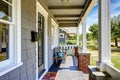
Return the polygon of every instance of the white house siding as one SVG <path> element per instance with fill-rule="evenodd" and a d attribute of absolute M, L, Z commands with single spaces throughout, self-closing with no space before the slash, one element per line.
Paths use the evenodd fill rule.
<path fill-rule="evenodd" d="M 22 33 L 21 37 L 22 37 L 21 45 L 22 43 L 21 48 L 22 46 L 21 52 L 23 53 L 21 53 L 23 65 L 20 67 L 0 77 L 0 80 L 35 80 L 36 78 L 36 63 L 35 50 L 36 46 L 35 48 L 35 43 L 32 43 L 31 40 L 31 30 L 36 30 L 36 0 L 21 0 L 21 32 L 22 30 L 21 35 Z"/>
<path fill-rule="evenodd" d="M 54 25 L 55 27 L 54 28 L 54 32 L 57 32 L 53 34 L 52 34 L 51 30 L 53 23 L 52 25 L 52 21 L 50 17 L 48 19 L 48 67 L 50 68 L 54 61 L 54 48 L 58 46 L 58 26 Z"/>
<path fill-rule="evenodd" d="M 36 44 L 33 42 L 31 42 L 31 32 L 32 30 L 36 31 L 36 0 L 22 0 L 22 6 L 21 4 L 22 8 L 21 7 L 22 11 L 21 9 L 22 15 L 22 19 L 21 17 L 22 21 L 21 22 L 22 26 L 21 24 L 22 28 L 22 34 L 21 32 L 22 36 L 22 46 L 21 44 L 22 48 L 22 54 L 21 52 L 22 56 L 22 60 L 24 64 L 23 65 L 21 68 L 21 80 L 35 80 L 36 78 L 36 57 L 35 53 L 36 55 L 36 49 L 35 51 L 36 47 Z"/>
<path fill-rule="evenodd" d="M 51 19 L 49 15 L 48 20 L 48 68 L 50 68 L 53 63 L 53 54 L 51 42 Z"/>

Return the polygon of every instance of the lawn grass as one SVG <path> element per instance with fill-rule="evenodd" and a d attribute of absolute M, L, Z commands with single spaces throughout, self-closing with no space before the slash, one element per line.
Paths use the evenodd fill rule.
<path fill-rule="evenodd" d="M 120 70 L 120 56 L 112 56 L 112 62 L 116 68 Z"/>
<path fill-rule="evenodd" d="M 111 47 L 111 53 L 112 55 L 111 60 L 114 65 L 114 67 L 115 67 L 120 70 L 120 47 Z M 88 48 L 88 49 L 91 54 L 91 56 L 90 65 L 94 65 L 95 66 L 96 65 L 96 61 L 99 59 L 97 59 L 98 55 L 98 50 L 94 49 L 94 47 L 90 47 L 92 48 Z M 92 44 L 92 46 L 93 46 L 93 45 Z"/>
<path fill-rule="evenodd" d="M 120 70 L 120 56 L 112 56 L 112 59 L 111 60 L 114 65 L 114 67 L 115 67 Z M 95 57 L 91 56 L 90 65 L 96 66 L 94 65 L 96 65 L 96 61 L 98 59 L 94 56 Z"/>
<path fill-rule="evenodd" d="M 94 65 L 96 65 L 96 61 L 97 59 L 98 58 L 92 57 L 90 59 L 90 65 L 96 66 Z"/>

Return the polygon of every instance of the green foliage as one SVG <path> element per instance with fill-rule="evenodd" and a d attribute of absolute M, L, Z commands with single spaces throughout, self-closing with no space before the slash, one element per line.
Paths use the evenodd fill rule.
<path fill-rule="evenodd" d="M 69 40 L 76 40 L 77 35 L 73 36 L 69 36 Z"/>
<path fill-rule="evenodd" d="M 76 44 L 76 40 L 67 40 L 67 45 L 75 45 Z"/>
<path fill-rule="evenodd" d="M 91 37 L 92 35 L 93 40 L 98 40 L 98 24 L 92 24 L 94 25 L 90 26 L 89 30 L 91 33 Z"/>
<path fill-rule="evenodd" d="M 90 49 L 94 50 L 98 50 L 98 45 L 87 45 L 87 48 Z"/>
<path fill-rule="evenodd" d="M 111 39 L 115 41 L 115 46 L 118 46 L 118 38 L 120 38 L 120 15 L 116 16 L 114 16 L 111 20 Z"/>
<path fill-rule="evenodd" d="M 69 45 L 75 45 L 76 43 L 76 41 L 77 35 L 73 36 L 69 36 L 69 40 L 66 41 L 66 44 Z"/>
<path fill-rule="evenodd" d="M 79 35 L 79 40 L 82 41 L 82 34 Z"/>
<path fill-rule="evenodd" d="M 91 33 L 87 33 L 86 35 L 87 41 L 93 40 L 92 39 L 92 34 Z M 82 41 L 82 34 L 79 35 L 79 40 Z"/>
<path fill-rule="evenodd" d="M 65 43 L 63 42 L 58 43 L 61 45 L 65 45 Z"/>
<path fill-rule="evenodd" d="M 91 33 L 87 33 L 86 38 L 87 36 L 87 41 L 93 40 L 92 39 L 92 34 Z"/>

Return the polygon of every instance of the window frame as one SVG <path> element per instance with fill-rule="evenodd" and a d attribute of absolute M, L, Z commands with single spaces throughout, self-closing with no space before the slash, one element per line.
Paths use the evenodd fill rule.
<path fill-rule="evenodd" d="M 11 4 L 12 8 L 12 21 L 9 21 L 1 19 L 0 20 L 1 23 L 8 24 L 9 26 L 9 37 L 10 35 L 9 42 L 9 59 L 7 59 L 3 61 L 0 62 L 0 76 L 1 76 L 17 68 L 23 64 L 21 61 L 21 0 L 12 0 L 12 6 Z M 3 0 L 4 2 L 7 0 Z"/>

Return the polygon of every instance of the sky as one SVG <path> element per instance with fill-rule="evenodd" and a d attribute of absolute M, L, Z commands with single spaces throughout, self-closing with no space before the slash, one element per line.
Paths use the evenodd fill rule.
<path fill-rule="evenodd" d="M 88 15 L 87 17 L 86 26 L 87 32 L 89 32 L 89 27 L 93 24 L 97 23 L 98 25 L 98 4 L 95 5 L 95 6 Z M 111 0 L 111 17 L 116 16 L 119 14 L 120 14 L 120 0 Z M 80 34 L 82 30 L 81 31 L 82 27 L 80 27 L 81 29 L 80 30 Z"/>

